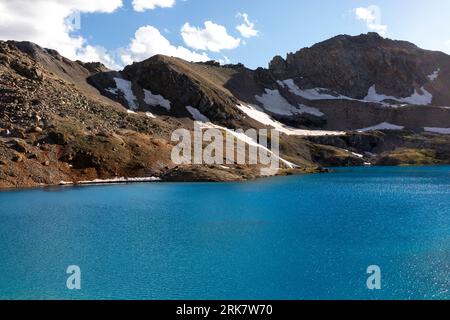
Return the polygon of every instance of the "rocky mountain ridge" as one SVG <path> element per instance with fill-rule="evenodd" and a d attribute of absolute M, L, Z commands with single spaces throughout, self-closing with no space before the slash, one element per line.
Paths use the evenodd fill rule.
<path fill-rule="evenodd" d="M 302 88 L 325 88 L 345 96 L 356 99 L 364 99 L 372 85 L 376 87 L 378 93 L 398 98 L 412 96 L 415 90 L 425 89 L 437 93 L 438 88 L 433 87 L 438 82 L 447 82 L 450 71 L 449 56 L 443 53 L 424 50 L 409 42 L 386 39 L 375 33 L 353 37 L 345 35 L 341 35 L 315 45 L 287 55 L 286 59 L 277 56 L 269 63 L 269 71 L 277 80 L 292 79 Z M 433 100 L 433 105 L 449 105 L 449 96 L 440 95 Z"/>
<path fill-rule="evenodd" d="M 137 109 L 153 109 L 139 95 L 144 96 L 143 90 L 160 95 L 175 105 L 171 115 L 176 116 L 189 115 L 184 107 L 193 105 L 209 118 L 231 125 L 243 117 L 236 114 L 236 104 L 255 105 L 277 120 L 295 126 L 305 125 L 328 130 L 355 130 L 367 128 L 386 122 L 417 130 L 429 127 L 448 127 L 450 99 L 450 57 L 443 53 L 423 50 L 408 42 L 385 39 L 376 34 L 356 36 L 339 36 L 287 56 L 286 60 L 280 57 L 274 58 L 267 69 L 249 70 L 242 65 L 230 66 L 221 66 L 217 63 L 190 63 L 177 58 L 156 56 L 127 67 L 121 73 L 112 73 L 107 87 L 95 80 L 107 76 L 99 73 L 91 80 L 102 93 L 114 99 L 110 91 L 117 89 L 111 78 L 121 78 L 132 83 L 137 92 Z M 123 105 L 129 107 L 127 101 L 122 100 Z"/>

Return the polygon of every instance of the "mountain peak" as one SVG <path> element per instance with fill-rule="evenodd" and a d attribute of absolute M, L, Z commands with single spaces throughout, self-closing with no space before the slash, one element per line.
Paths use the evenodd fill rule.
<path fill-rule="evenodd" d="M 358 47 L 365 47 L 363 46 L 374 48 L 374 47 L 385 48 L 395 48 L 407 50 L 421 50 L 416 45 L 410 42 L 406 41 L 398 40 L 394 40 L 386 38 L 375 32 L 371 32 L 367 33 L 353 36 L 344 34 L 336 36 L 327 40 L 315 44 L 312 48 L 316 47 L 320 47 L 337 45 L 341 45 L 345 47 L 351 46 Z"/>
<path fill-rule="evenodd" d="M 293 79 L 303 88 L 326 88 L 353 98 L 361 99 L 367 95 L 370 87 L 374 86 L 384 94 L 389 96 L 402 97 L 409 96 L 429 82 L 428 76 L 438 69 L 449 64 L 449 57 L 443 53 L 424 50 L 409 42 L 393 40 L 381 37 L 378 33 L 369 33 L 356 36 L 340 35 L 287 55 L 286 60 L 279 56 L 275 57 L 269 64 L 270 73 L 278 80 Z"/>

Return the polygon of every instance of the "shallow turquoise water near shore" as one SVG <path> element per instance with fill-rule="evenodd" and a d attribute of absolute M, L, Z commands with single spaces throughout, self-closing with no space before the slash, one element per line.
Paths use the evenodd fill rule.
<path fill-rule="evenodd" d="M 439 167 L 383 168 L 342 168 L 331 174 L 273 178 L 244 183 L 194 184 L 144 184 L 42 189 L 0 193 L 0 298 L 9 299 L 311 299 L 450 299 L 450 166 Z M 380 266 L 382 273 L 382 291 L 369 291 L 366 286 L 366 267 L 374 264 Z M 82 272 L 82 291 L 66 290 L 66 267 L 79 264 Z"/>

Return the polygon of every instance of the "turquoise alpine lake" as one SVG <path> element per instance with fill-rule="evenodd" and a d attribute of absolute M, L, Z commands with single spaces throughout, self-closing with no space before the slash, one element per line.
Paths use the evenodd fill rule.
<path fill-rule="evenodd" d="M 48 188 L 0 193 L 0 299 L 450 299 L 450 166 L 408 167 L 338 168 L 335 173 L 271 178 L 242 183 L 153 183 L 80 187 Z M 70 265 L 79 266 L 81 271 L 81 290 L 67 290 L 67 269 Z M 379 266 L 381 273 L 381 290 L 369 290 L 367 267 Z"/>

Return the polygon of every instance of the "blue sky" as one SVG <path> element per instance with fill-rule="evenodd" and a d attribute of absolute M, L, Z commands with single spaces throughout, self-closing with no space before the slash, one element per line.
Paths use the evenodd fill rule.
<path fill-rule="evenodd" d="M 290 0 L 139 0 L 143 2 L 164 3 L 169 7 L 157 7 L 138 12 L 132 4 L 132 0 L 91 0 L 90 8 L 83 0 L 71 0 L 74 4 L 69 8 L 61 9 L 60 15 L 67 15 L 67 12 L 81 12 L 81 29 L 67 31 L 70 42 L 61 35 L 54 35 L 49 31 L 49 37 L 59 37 L 52 42 L 42 36 L 37 42 L 49 42 L 42 45 L 54 46 L 67 54 L 71 59 L 74 54 L 86 60 L 106 57 L 118 65 L 135 60 L 141 60 L 163 48 L 161 53 L 179 55 L 184 58 L 215 59 L 234 63 L 241 62 L 250 67 L 266 66 L 272 57 L 278 54 L 284 56 L 288 53 L 324 40 L 339 34 L 349 34 L 354 35 L 371 31 L 377 31 L 390 38 L 411 41 L 427 49 L 440 50 L 450 53 L 450 1 L 446 0 L 413 1 L 399 0 L 360 1 L 352 0 L 324 0 L 312 1 Z M 14 22 L 3 26 L 0 19 L 0 38 L 10 37 L 31 37 L 14 31 Z M 244 37 L 235 27 L 244 23 L 243 15 L 237 17 L 237 13 L 246 13 L 254 33 L 249 37 Z M 185 30 L 191 37 L 188 43 L 182 35 L 181 29 L 186 23 L 190 24 Z M 17 0 L 25 5 L 54 0 Z M 135 37 L 136 30 L 151 25 L 139 37 Z M 2 17 L 2 4 L 8 6 L 7 0 L 0 0 L 0 18 Z M 19 15 L 19 9 L 9 10 L 9 14 Z M 150 42 L 154 44 L 151 48 L 141 48 Z M 211 28 L 204 26 L 205 21 L 211 21 Z M 24 26 L 16 22 L 18 30 L 23 30 Z M 44 26 L 36 32 L 46 33 Z M 82 43 L 76 43 L 73 39 L 82 39 Z M 226 27 L 226 33 L 217 29 Z M 135 47 L 131 46 L 135 38 Z"/>

